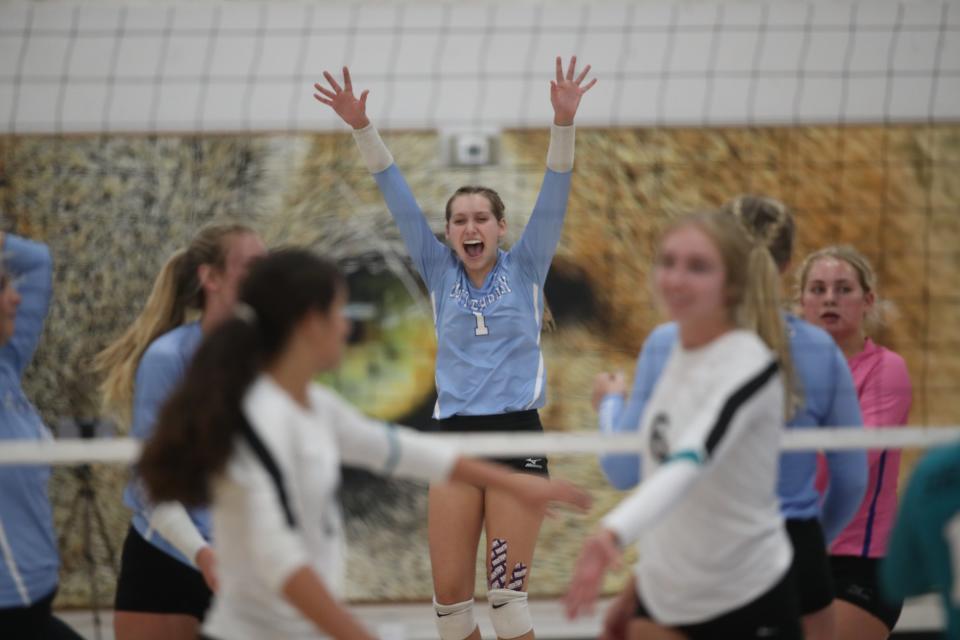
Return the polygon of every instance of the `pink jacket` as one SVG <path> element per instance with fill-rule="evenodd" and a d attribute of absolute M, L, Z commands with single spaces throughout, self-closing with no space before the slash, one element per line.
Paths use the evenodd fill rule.
<path fill-rule="evenodd" d="M 897 490 L 901 453 L 899 449 L 868 450 L 868 484 L 863 503 L 855 516 L 830 547 L 830 554 L 876 558 L 884 556 L 897 509 Z M 848 360 L 857 391 L 865 428 L 906 425 L 912 402 L 912 388 L 906 364 L 901 356 L 876 344 L 868 338 L 863 351 Z M 827 483 L 825 468 L 821 463 L 816 484 L 822 491 Z"/>

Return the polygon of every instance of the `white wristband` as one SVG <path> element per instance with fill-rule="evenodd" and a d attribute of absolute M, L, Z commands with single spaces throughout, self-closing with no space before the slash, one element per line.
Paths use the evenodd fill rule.
<path fill-rule="evenodd" d="M 150 514 L 149 525 L 186 557 L 189 562 L 195 566 L 197 552 L 208 544 L 197 529 L 184 506 L 178 502 L 165 502 L 155 506 Z"/>
<path fill-rule="evenodd" d="M 381 138 L 376 128 L 372 123 L 361 129 L 353 131 L 353 136 L 360 151 L 363 160 L 370 172 L 375 174 L 385 170 L 394 162 L 393 157 Z"/>
<path fill-rule="evenodd" d="M 552 123 L 550 142 L 547 157 L 547 166 L 550 170 L 561 173 L 568 172 L 573 169 L 575 140 L 575 125 L 561 126 Z"/>

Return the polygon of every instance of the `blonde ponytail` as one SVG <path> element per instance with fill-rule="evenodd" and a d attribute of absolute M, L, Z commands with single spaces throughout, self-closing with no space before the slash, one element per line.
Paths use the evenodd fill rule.
<path fill-rule="evenodd" d="M 202 263 L 224 268 L 227 247 L 225 240 L 230 234 L 254 232 L 245 225 L 229 223 L 208 226 L 201 230 L 186 249 L 178 250 L 167 260 L 157 277 L 143 309 L 128 329 L 94 358 L 94 370 L 104 376 L 100 387 L 102 408 L 105 414 L 125 425 L 131 421 L 135 379 L 138 366 L 145 351 L 156 338 L 184 323 L 189 309 L 203 310 L 204 297 L 198 274 L 198 268 Z"/>
<path fill-rule="evenodd" d="M 803 404 L 802 385 L 793 365 L 789 336 L 782 315 L 780 272 L 786 269 L 791 261 L 795 235 L 795 224 L 792 212 L 783 202 L 766 196 L 745 194 L 738 196 L 724 204 L 722 210 L 738 222 L 747 238 L 752 242 L 748 264 L 748 282 L 741 307 L 743 326 L 756 332 L 778 356 L 785 385 L 787 402 L 786 413 L 789 419 Z"/>
<path fill-rule="evenodd" d="M 100 387 L 104 413 L 128 425 L 131 415 L 134 382 L 140 359 L 151 342 L 158 337 L 183 323 L 187 309 L 184 303 L 184 269 L 186 261 L 186 250 L 179 250 L 167 260 L 155 281 L 151 292 L 142 311 L 122 336 L 97 355 L 94 361 L 95 370 L 106 375 Z"/>
<path fill-rule="evenodd" d="M 742 299 L 736 313 L 738 325 L 756 333 L 776 355 L 779 361 L 785 389 L 785 414 L 789 420 L 803 404 L 803 395 L 799 380 L 793 365 L 790 341 L 781 310 L 779 271 L 770 253 L 765 245 L 754 241 L 747 262 L 747 281 L 744 288 Z"/>

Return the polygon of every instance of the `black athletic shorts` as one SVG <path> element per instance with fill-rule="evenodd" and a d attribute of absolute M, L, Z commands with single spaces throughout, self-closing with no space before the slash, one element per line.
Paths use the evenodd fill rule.
<path fill-rule="evenodd" d="M 835 597 L 831 566 L 823 531 L 817 518 L 810 519 L 789 519 L 785 520 L 787 532 L 793 546 L 794 554 L 792 569 L 799 598 L 800 615 L 804 616 L 817 612 L 829 606 Z"/>
<path fill-rule="evenodd" d="M 670 627 L 682 633 L 692 640 L 706 640 L 731 639 L 746 640 L 758 638 L 771 638 L 779 640 L 802 640 L 803 634 L 800 618 L 795 585 L 792 571 L 788 570 L 784 577 L 769 590 L 754 600 L 741 607 L 704 622 L 687 625 L 674 625 Z M 636 617 L 643 618 L 656 622 L 642 602 L 638 600 Z"/>
<path fill-rule="evenodd" d="M 830 556 L 834 582 L 836 589 L 836 597 L 862 609 L 880 620 L 892 631 L 902 612 L 903 601 L 888 602 L 881 594 L 877 572 L 881 559 L 852 556 Z"/>
<path fill-rule="evenodd" d="M 52 603 L 56 594 L 56 590 L 29 606 L 0 609 L 0 637 L 21 640 L 83 640 L 80 635 L 58 618 L 52 614 Z"/>
<path fill-rule="evenodd" d="M 202 621 L 211 603 L 212 594 L 199 571 L 183 563 L 149 543 L 131 526 L 124 542 L 121 560 L 121 569 L 117 584 L 115 609 L 119 611 L 190 615 Z"/>
<path fill-rule="evenodd" d="M 524 411 L 484 416 L 464 416 L 456 415 L 440 420 L 434 420 L 432 426 L 435 431 L 442 432 L 486 432 L 509 431 L 543 433 L 543 429 L 537 409 Z M 548 461 L 545 455 L 511 458 L 495 458 L 490 460 L 505 465 L 522 472 L 548 476 Z"/>

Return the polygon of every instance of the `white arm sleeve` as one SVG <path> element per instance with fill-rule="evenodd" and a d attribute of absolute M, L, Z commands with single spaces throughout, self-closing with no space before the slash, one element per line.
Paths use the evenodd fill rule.
<path fill-rule="evenodd" d="M 560 173 L 570 172 L 573 168 L 574 162 L 575 134 L 575 125 L 561 126 L 552 123 L 550 142 L 547 155 L 547 167 L 551 170 Z"/>
<path fill-rule="evenodd" d="M 353 131 L 353 137 L 360 151 L 362 158 L 371 174 L 380 173 L 394 163 L 394 159 L 376 129 L 372 123 L 361 129 Z"/>
<path fill-rule="evenodd" d="M 429 481 L 442 481 L 448 479 L 459 454 L 456 448 L 433 437 L 421 434 L 409 428 L 383 423 L 365 417 L 343 400 L 337 400 L 338 418 L 334 423 L 342 461 L 347 464 L 355 465 L 376 473 Z"/>
<path fill-rule="evenodd" d="M 698 462 L 688 458 L 679 458 L 664 465 L 613 510 L 602 519 L 602 526 L 614 532 L 621 545 L 627 545 L 636 542 L 647 529 L 668 513 L 671 508 L 681 500 L 697 479 L 702 468 Z"/>
<path fill-rule="evenodd" d="M 349 429 L 338 429 L 338 437 L 342 459 L 346 463 L 356 465 L 385 476 L 395 476 L 428 481 L 443 481 L 448 479 L 459 454 L 454 447 L 405 427 L 371 421 L 354 423 Z"/>
<path fill-rule="evenodd" d="M 194 524 L 184 506 L 178 502 L 164 502 L 155 506 L 151 511 L 149 526 L 169 542 L 195 566 L 196 554 L 208 544 Z"/>

